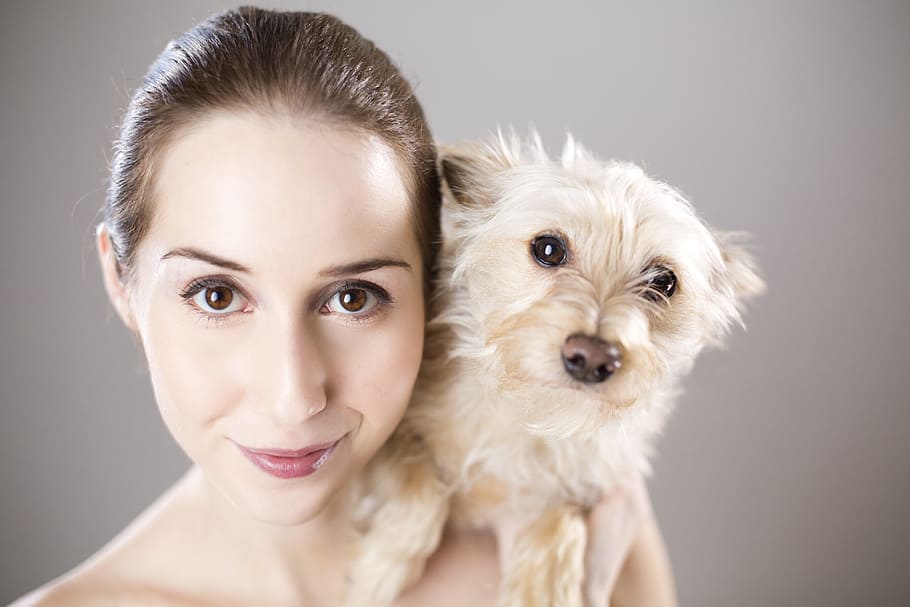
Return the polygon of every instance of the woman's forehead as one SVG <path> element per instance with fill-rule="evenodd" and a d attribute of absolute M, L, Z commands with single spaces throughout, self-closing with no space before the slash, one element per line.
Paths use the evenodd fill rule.
<path fill-rule="evenodd" d="M 412 210 L 394 151 L 376 135 L 249 113 L 222 113 L 212 115 L 189 129 L 166 148 L 159 159 L 152 197 L 152 224 L 146 240 L 152 249 L 190 247 L 212 251 L 250 265 L 274 263 L 276 258 L 321 257 L 329 266 L 363 256 L 402 254 L 416 245 Z"/>

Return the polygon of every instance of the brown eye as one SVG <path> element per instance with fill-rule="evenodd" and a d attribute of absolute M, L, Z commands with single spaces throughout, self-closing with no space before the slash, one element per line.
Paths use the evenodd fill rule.
<path fill-rule="evenodd" d="M 646 298 L 654 302 L 666 300 L 673 296 L 677 288 L 677 278 L 674 272 L 665 266 L 659 265 L 653 268 L 654 276 L 648 281 L 647 286 L 643 293 Z"/>
<path fill-rule="evenodd" d="M 204 296 L 206 305 L 215 310 L 221 311 L 229 307 L 233 299 L 233 290 L 225 286 L 205 288 Z"/>
<path fill-rule="evenodd" d="M 536 261 L 540 264 L 546 267 L 556 266 L 565 264 L 567 260 L 567 248 L 562 239 L 556 236 L 548 235 L 544 235 L 534 239 L 531 244 L 531 252 Z"/>
<path fill-rule="evenodd" d="M 203 277 L 193 281 L 177 294 L 185 300 L 192 309 L 207 318 L 232 316 L 234 312 L 242 311 L 247 301 L 239 287 L 234 286 L 232 282 L 216 277 Z"/>
<path fill-rule="evenodd" d="M 351 312 L 359 312 L 366 306 L 368 299 L 367 293 L 364 289 L 354 288 L 350 288 L 339 292 L 339 303 L 344 310 Z"/>
<path fill-rule="evenodd" d="M 373 283 L 361 281 L 355 283 L 348 283 L 339 286 L 338 290 L 334 290 L 322 306 L 322 313 L 335 315 L 337 319 L 342 319 L 346 322 L 365 322 L 395 303 L 388 291 Z"/>

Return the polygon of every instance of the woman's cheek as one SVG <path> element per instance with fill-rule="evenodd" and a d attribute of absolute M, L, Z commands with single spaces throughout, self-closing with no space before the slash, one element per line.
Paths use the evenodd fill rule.
<path fill-rule="evenodd" d="M 350 332 L 350 339 L 357 341 L 342 350 L 354 354 L 343 358 L 344 377 L 341 383 L 348 388 L 343 400 L 347 405 L 359 410 L 364 417 L 363 422 L 371 431 L 384 435 L 391 432 L 400 420 L 411 395 L 421 361 L 423 338 L 423 322 L 422 309 L 412 310 L 400 310 L 384 322 L 364 333 Z"/>
<path fill-rule="evenodd" d="M 229 411 L 237 388 L 231 380 L 229 361 L 224 358 L 231 349 L 224 342 L 225 336 L 216 329 L 206 329 L 184 315 L 160 313 L 149 317 L 149 333 L 145 342 L 152 384 L 163 420 L 178 442 L 190 456 L 194 455 L 194 447 L 199 438 L 194 436 L 197 431 L 215 422 Z"/>

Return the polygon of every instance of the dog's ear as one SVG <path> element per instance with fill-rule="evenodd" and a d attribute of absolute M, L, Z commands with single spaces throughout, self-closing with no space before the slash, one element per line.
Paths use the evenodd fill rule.
<path fill-rule="evenodd" d="M 740 243 L 749 236 L 742 232 L 723 232 L 714 230 L 714 235 L 721 253 L 727 280 L 737 301 L 747 300 L 764 292 L 766 285 L 759 275 L 756 262 L 752 256 Z"/>
<path fill-rule="evenodd" d="M 500 131 L 487 142 L 468 142 L 451 145 L 438 145 L 439 169 L 444 185 L 458 204 L 468 208 L 492 205 L 497 197 L 496 177 L 505 170 L 520 163 L 522 141 L 513 133 L 508 138 Z"/>
<path fill-rule="evenodd" d="M 714 237 L 720 253 L 720 263 L 712 272 L 710 277 L 712 288 L 711 320 L 708 324 L 707 338 L 709 343 L 721 348 L 724 338 L 733 322 L 745 329 L 742 314 L 745 301 L 762 293 L 765 289 L 765 283 L 760 277 L 753 256 L 738 242 L 749 235 L 741 232 L 722 232 L 709 228 Z"/>
<path fill-rule="evenodd" d="M 455 200 L 464 206 L 473 206 L 477 204 L 474 200 L 477 196 L 476 191 L 476 171 L 470 156 L 460 154 L 451 147 L 439 147 L 439 168 L 443 183 Z"/>

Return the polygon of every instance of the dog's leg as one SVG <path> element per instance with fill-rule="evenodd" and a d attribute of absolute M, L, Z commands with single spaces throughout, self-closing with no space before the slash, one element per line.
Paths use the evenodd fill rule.
<path fill-rule="evenodd" d="M 382 607 L 391 603 L 405 587 L 417 580 L 423 572 L 426 560 L 438 546 L 449 509 L 449 494 L 441 480 L 427 448 L 414 434 L 404 428 L 399 430 L 374 459 L 365 473 L 369 475 L 370 499 L 377 499 L 378 506 L 369 520 L 366 532 L 355 543 L 349 573 L 345 607 Z"/>
<path fill-rule="evenodd" d="M 587 537 L 587 528 L 581 508 L 571 505 L 563 505 L 547 511 L 517 535 L 507 570 L 503 572 L 503 579 L 499 594 L 498 607 L 583 607 L 584 556 Z"/>

